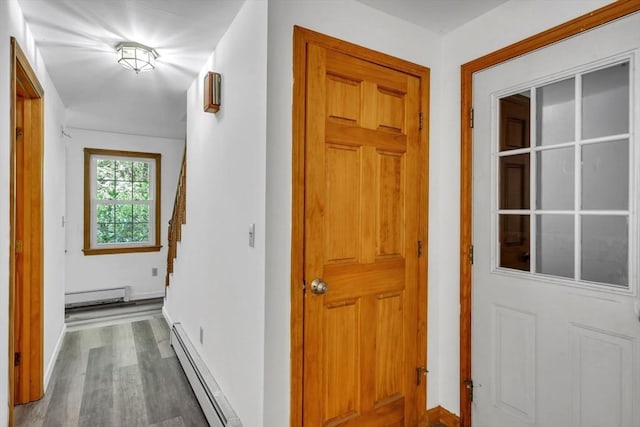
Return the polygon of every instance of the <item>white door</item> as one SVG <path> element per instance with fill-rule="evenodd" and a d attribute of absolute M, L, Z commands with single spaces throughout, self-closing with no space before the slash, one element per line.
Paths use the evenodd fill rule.
<path fill-rule="evenodd" d="M 480 73 L 474 76 L 474 251 L 472 311 L 472 373 L 475 386 L 472 417 L 474 427 L 640 427 L 640 322 L 638 318 L 638 263 L 640 184 L 640 50 L 640 17 L 639 13 Z"/>

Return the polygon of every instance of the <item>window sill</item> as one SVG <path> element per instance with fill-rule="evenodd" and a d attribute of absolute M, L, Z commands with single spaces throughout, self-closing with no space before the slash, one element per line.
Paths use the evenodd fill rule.
<path fill-rule="evenodd" d="M 133 253 L 152 252 L 156 252 L 161 250 L 162 246 L 140 246 L 138 247 L 127 247 L 105 248 L 95 249 L 97 248 L 87 248 L 83 249 L 84 255 L 99 255 L 118 254 Z"/>

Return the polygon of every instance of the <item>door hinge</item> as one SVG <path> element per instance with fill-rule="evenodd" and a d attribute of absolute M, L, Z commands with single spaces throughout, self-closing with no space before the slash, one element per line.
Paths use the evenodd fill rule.
<path fill-rule="evenodd" d="M 474 263 L 474 246 L 472 245 L 470 245 L 468 255 L 468 259 L 470 264 L 473 265 Z"/>
<path fill-rule="evenodd" d="M 16 138 L 17 138 L 21 137 L 24 133 L 23 129 L 19 127 L 16 127 Z"/>
<path fill-rule="evenodd" d="M 469 391 L 469 398 L 472 403 L 473 401 L 473 394 L 474 384 L 472 379 L 467 379 L 462 382 Z"/>
<path fill-rule="evenodd" d="M 423 112 L 420 112 L 419 115 L 419 130 L 422 130 L 424 125 L 424 116 Z"/>
<path fill-rule="evenodd" d="M 472 108 L 470 108 L 469 115 L 469 120 L 470 128 L 474 128 L 474 109 Z"/>
<path fill-rule="evenodd" d="M 425 367 L 417 367 L 416 370 L 416 385 L 420 385 L 422 376 L 427 374 L 429 372 L 427 368 Z"/>
<path fill-rule="evenodd" d="M 16 352 L 15 354 L 14 352 L 14 366 L 19 366 L 21 362 L 21 354 L 20 352 Z"/>
<path fill-rule="evenodd" d="M 23 244 L 21 240 L 16 240 L 15 243 L 15 252 L 18 253 L 22 253 L 23 249 Z"/>
<path fill-rule="evenodd" d="M 417 243 L 417 256 L 420 257 L 422 256 L 423 248 L 423 244 L 421 240 L 420 239 Z"/>

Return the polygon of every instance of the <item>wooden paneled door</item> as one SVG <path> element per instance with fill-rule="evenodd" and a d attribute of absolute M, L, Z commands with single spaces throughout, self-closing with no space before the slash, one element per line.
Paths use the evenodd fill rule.
<path fill-rule="evenodd" d="M 44 92 L 26 57 L 12 37 L 12 79 L 11 126 L 13 130 L 11 142 L 11 199 L 10 216 L 11 228 L 10 251 L 10 303 L 9 352 L 11 359 L 9 365 L 9 380 L 10 386 L 9 417 L 11 426 L 13 405 L 27 403 L 41 398 L 43 394 L 43 184 L 43 128 Z"/>
<path fill-rule="evenodd" d="M 416 426 L 424 415 L 426 330 L 426 208 L 427 130 L 425 126 L 428 69 L 306 31 L 306 56 L 304 166 L 304 270 L 303 387 L 303 426 Z"/>

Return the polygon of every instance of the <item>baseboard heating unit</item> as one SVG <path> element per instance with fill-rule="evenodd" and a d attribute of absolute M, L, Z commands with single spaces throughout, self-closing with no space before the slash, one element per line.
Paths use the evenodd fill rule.
<path fill-rule="evenodd" d="M 171 344 L 174 349 L 199 403 L 211 427 L 242 427 L 242 423 L 231 407 L 211 374 L 200 357 L 189 339 L 180 323 L 173 323 L 171 330 Z"/>
<path fill-rule="evenodd" d="M 118 288 L 102 289 L 88 291 L 65 293 L 65 307 L 68 308 L 104 304 L 118 302 L 124 302 L 128 301 L 127 291 L 127 287 L 122 287 Z"/>

